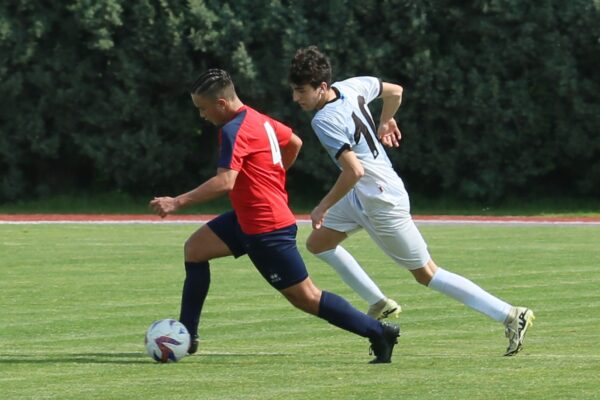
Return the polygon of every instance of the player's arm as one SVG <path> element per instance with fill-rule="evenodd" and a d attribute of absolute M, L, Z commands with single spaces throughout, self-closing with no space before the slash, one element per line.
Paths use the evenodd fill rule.
<path fill-rule="evenodd" d="M 342 170 L 335 183 L 330 190 L 311 213 L 312 224 L 314 229 L 320 229 L 325 215 L 330 208 L 347 194 L 356 184 L 364 174 L 364 169 L 360 161 L 352 150 L 348 149 L 341 153 L 341 155 L 337 158 Z"/>
<path fill-rule="evenodd" d="M 223 168 L 218 168 L 217 174 L 196 188 L 188 192 L 175 197 L 155 197 L 149 204 L 152 210 L 163 218 L 168 214 L 175 212 L 183 208 L 208 201 L 218 197 L 232 190 L 239 171 Z"/>
<path fill-rule="evenodd" d="M 287 170 L 291 167 L 296 160 L 302 146 L 302 140 L 295 134 L 293 132 L 289 141 L 286 145 L 281 148 L 282 160 L 283 167 Z"/>
<path fill-rule="evenodd" d="M 383 144 L 388 147 L 398 147 L 401 137 L 401 133 L 394 118 L 395 114 L 399 108 L 402 101 L 403 88 L 399 85 L 386 82 L 382 82 L 382 89 L 380 97 L 383 101 L 382 111 L 380 117 L 380 121 L 377 134 Z"/>

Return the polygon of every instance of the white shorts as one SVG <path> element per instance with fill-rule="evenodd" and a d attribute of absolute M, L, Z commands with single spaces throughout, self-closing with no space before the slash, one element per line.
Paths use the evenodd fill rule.
<path fill-rule="evenodd" d="M 410 270 L 418 269 L 426 265 L 431 258 L 427 249 L 427 245 L 411 217 L 408 195 L 403 191 L 390 200 L 389 193 L 387 198 L 383 197 L 376 197 L 364 198 L 360 201 L 354 188 L 343 198 L 330 208 L 324 219 L 323 225 L 330 229 L 345 233 L 350 235 L 363 227 L 379 247 L 398 264 Z"/>

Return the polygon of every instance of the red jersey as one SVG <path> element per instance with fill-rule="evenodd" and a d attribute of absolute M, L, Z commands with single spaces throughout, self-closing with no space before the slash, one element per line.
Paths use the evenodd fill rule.
<path fill-rule="evenodd" d="M 280 148 L 288 143 L 292 134 L 291 128 L 245 105 L 237 111 L 236 116 L 219 129 L 220 153 L 218 167 L 238 171 L 236 182 L 229 194 L 230 199 L 242 230 L 245 234 L 256 234 L 270 232 L 294 224 L 295 218 L 288 205 L 288 195 L 285 188 L 286 172 L 282 164 Z"/>

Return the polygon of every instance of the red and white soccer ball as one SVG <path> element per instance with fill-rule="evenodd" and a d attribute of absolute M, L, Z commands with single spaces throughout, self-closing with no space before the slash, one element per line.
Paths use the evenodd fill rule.
<path fill-rule="evenodd" d="M 186 356 L 190 345 L 190 336 L 185 326 L 177 320 L 171 319 L 162 319 L 152 323 L 148 329 L 145 338 L 145 345 L 147 353 L 156 361 L 163 363 L 176 362 Z"/>

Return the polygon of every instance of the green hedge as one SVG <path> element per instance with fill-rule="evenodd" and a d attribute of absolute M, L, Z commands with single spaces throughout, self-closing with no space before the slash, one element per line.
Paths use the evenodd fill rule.
<path fill-rule="evenodd" d="M 337 79 L 366 74 L 401 83 L 405 88 L 404 103 L 397 117 L 404 136 L 401 148 L 389 153 L 411 191 L 425 195 L 451 195 L 463 198 L 495 200 L 510 195 L 559 193 L 577 196 L 600 196 L 600 3 L 596 0 L 541 0 L 529 3 L 520 0 L 454 1 L 288 1 L 266 0 L 213 1 L 209 0 L 171 1 L 77 0 L 58 2 L 17 0 L 0 4 L 0 200 L 7 201 L 74 191 L 119 190 L 133 194 L 174 193 L 191 188 L 215 172 L 216 130 L 199 119 L 186 91 L 189 83 L 205 68 L 218 66 L 231 71 L 243 101 L 292 125 L 306 142 L 300 158 L 288 182 L 292 193 L 320 194 L 337 175 L 310 130 L 310 117 L 292 103 L 286 78 L 289 61 L 296 48 L 315 43 L 331 56 Z"/>

